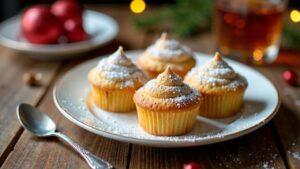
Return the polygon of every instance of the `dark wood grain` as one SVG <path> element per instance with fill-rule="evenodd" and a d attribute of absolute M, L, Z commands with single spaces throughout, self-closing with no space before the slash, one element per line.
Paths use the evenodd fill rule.
<path fill-rule="evenodd" d="M 24 55 L 16 54 L 11 51 L 4 48 L 0 46 L 0 55 L 1 59 L 0 66 L 1 77 L 0 84 L 0 147 L 0 166 L 12 149 L 16 141 L 22 132 L 18 120 L 17 122 L 16 114 L 15 110 L 17 105 L 22 102 L 26 102 L 35 105 L 42 97 L 47 89 L 50 83 L 53 78 L 55 73 L 59 67 L 60 63 L 56 62 L 39 62 Z M 25 84 L 22 79 L 23 73 L 30 72 L 41 73 L 43 77 L 42 81 L 42 85 L 37 87 L 30 87 Z"/>
<path fill-rule="evenodd" d="M 287 68 L 282 67 L 270 70 L 269 68 L 260 68 L 259 70 L 269 77 L 276 85 L 280 92 L 281 96 L 282 104 L 280 109 L 277 115 L 274 119 L 274 123 L 278 132 L 281 144 L 283 145 L 283 153 L 287 160 L 290 169 L 299 169 L 300 167 L 300 108 L 300 91 L 299 87 L 293 87 L 286 84 L 282 78 L 282 74 Z M 295 67 L 294 69 L 300 73 L 300 69 Z"/>
<path fill-rule="evenodd" d="M 185 163 L 195 161 L 202 165 L 205 169 L 230 168 L 234 168 L 238 169 L 243 168 L 281 168 L 285 168 L 285 166 L 276 145 L 272 139 L 273 135 L 268 124 L 257 131 L 243 137 L 234 140 L 212 145 L 187 148 L 171 149 L 155 148 L 133 145 L 132 152 L 131 162 L 129 166 L 133 169 L 164 169 L 168 168 L 177 169 L 181 169 Z"/>
<path fill-rule="evenodd" d="M 83 168 L 88 168 L 87 164 L 69 146 L 55 139 L 40 139 L 31 135 L 31 134 L 26 131 L 23 133 L 9 157 L 2 166 L 3 169 L 20 168 L 28 169 L 39 168 L 72 168 L 76 169 Z M 111 162 L 114 167 L 122 169 L 127 167 L 126 166 L 129 153 L 129 144 L 114 141 L 95 135 L 80 128 L 64 118 L 55 107 L 52 97 L 52 88 L 47 94 L 46 98 L 41 102 L 40 109 L 48 114 L 58 125 L 58 130 L 69 136 L 75 141 L 79 142 L 84 147 L 91 152 L 100 157 Z"/>

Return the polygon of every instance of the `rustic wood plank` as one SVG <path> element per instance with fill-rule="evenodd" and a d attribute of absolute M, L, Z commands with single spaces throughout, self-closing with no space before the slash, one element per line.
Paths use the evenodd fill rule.
<path fill-rule="evenodd" d="M 276 143 L 276 133 L 273 133 L 271 129 L 272 125 L 268 124 L 266 126 L 250 134 L 234 140 L 222 143 L 206 146 L 182 149 L 169 149 L 155 148 L 133 145 L 131 159 L 129 167 L 134 169 L 139 168 L 147 169 L 154 168 L 158 169 L 161 168 L 168 168 L 177 169 L 182 168 L 183 164 L 187 162 L 194 161 L 201 163 L 206 168 L 281 168 L 285 168 L 284 162 Z M 204 38 L 197 39 L 197 37 L 185 40 L 180 40 L 183 44 L 187 45 L 196 51 L 211 53 L 215 52 L 213 46 L 214 43 L 210 35 L 203 35 Z M 159 36 L 159 34 L 155 33 L 146 37 L 146 44 L 148 45 L 154 42 Z M 205 43 L 206 39 L 210 39 L 208 43 Z"/>
<path fill-rule="evenodd" d="M 283 146 L 283 151 L 284 155 L 287 159 L 287 163 L 291 169 L 296 169 L 300 168 L 300 128 L 299 130 L 300 122 L 300 91 L 299 87 L 292 87 L 288 85 L 283 81 L 282 76 L 283 71 L 288 68 L 281 67 L 276 69 L 264 68 L 260 68 L 259 70 L 269 77 L 276 85 L 279 90 L 281 95 L 282 105 L 278 113 L 274 119 L 274 123 L 278 132 L 281 142 Z M 300 74 L 300 69 L 295 67 L 294 70 L 297 70 Z"/>
<path fill-rule="evenodd" d="M 0 66 L 1 77 L 0 84 L 0 132 L 0 166 L 7 156 L 13 147 L 14 144 L 20 135 L 21 131 L 20 128 L 20 124 L 18 123 L 15 111 L 16 105 L 22 102 L 26 102 L 35 105 L 44 94 L 47 89 L 49 84 L 53 78 L 55 73 L 60 65 L 60 62 L 39 62 L 25 55 L 17 54 L 7 49 L 0 47 L 0 55 L 1 59 Z M 22 81 L 22 77 L 25 72 L 37 72 L 42 74 L 43 76 L 42 86 L 36 87 L 29 87 Z"/>
<path fill-rule="evenodd" d="M 153 169 L 151 168 L 160 169 L 170 168 L 175 169 L 181 169 L 185 163 L 193 161 L 197 162 L 202 165 L 206 169 L 223 168 L 241 168 L 245 169 L 249 168 L 264 168 L 268 169 L 270 168 L 283 169 L 285 166 L 276 147 L 276 145 L 272 139 L 273 135 L 268 124 L 268 125 L 254 132 L 243 137 L 222 143 L 205 146 L 194 147 L 190 148 L 168 149 L 139 146 L 133 145 L 132 152 L 131 162 L 129 166 L 132 169 Z"/>
<path fill-rule="evenodd" d="M 3 168 L 40 168 L 44 167 L 49 168 L 87 168 L 86 163 L 72 150 L 65 145 L 60 143 L 55 139 L 49 140 L 38 139 L 31 136 L 26 130 L 22 135 L 11 153 L 3 165 Z M 50 116 L 59 124 L 59 129 L 76 140 L 80 140 L 80 143 L 89 150 L 99 156 L 109 161 L 117 168 L 126 168 L 130 148 L 130 144 L 121 143 L 100 137 L 81 129 L 65 119 L 59 114 L 54 105 L 52 99 L 52 91 L 49 91 L 45 99 L 42 100 L 40 107 L 43 110 L 48 111 Z M 141 47 L 144 35 L 140 33 L 139 36 L 131 36 L 134 34 L 138 34 L 133 31 L 129 30 L 130 16 L 129 14 L 124 15 L 124 8 L 112 8 L 105 6 L 98 7 L 100 6 L 93 7 L 97 10 L 102 11 L 108 10 L 105 12 L 116 18 L 121 29 L 117 38 L 111 43 L 92 52 L 86 53 L 82 57 L 75 60 L 66 62 L 63 64 L 64 70 L 60 70 L 59 73 L 61 75 L 74 66 L 88 59 L 112 52 L 116 50 L 118 45 L 123 45 L 127 49 L 135 49 Z"/>
<path fill-rule="evenodd" d="M 52 169 L 61 168 L 88 168 L 87 164 L 67 145 L 55 139 L 40 139 L 33 136 L 25 130 L 24 132 L 10 155 L 2 166 L 3 169 L 18 168 L 24 168 L 28 169 L 33 168 L 54 168 Z M 126 168 L 129 148 L 129 144 L 113 141 L 93 134 L 84 130 L 67 120 L 61 115 L 55 107 L 52 97 L 52 89 L 47 94 L 46 98 L 44 99 L 39 107 L 42 111 L 46 112 L 56 123 L 58 127 L 58 130 L 69 136 L 78 142 L 84 147 L 96 155 L 112 163 L 117 168 Z"/>

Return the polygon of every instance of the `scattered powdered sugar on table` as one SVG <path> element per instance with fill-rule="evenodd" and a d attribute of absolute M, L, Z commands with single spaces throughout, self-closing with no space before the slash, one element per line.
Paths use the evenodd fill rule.
<path fill-rule="evenodd" d="M 292 158 L 296 160 L 300 160 L 300 152 L 298 151 L 296 151 L 294 150 L 297 142 L 298 142 L 298 139 L 296 139 L 289 144 L 290 148 L 291 149 L 286 152 L 290 155 L 291 155 Z"/>
<path fill-rule="evenodd" d="M 223 169 L 224 168 L 241 168 L 245 166 L 247 166 L 247 168 L 268 169 L 278 169 L 281 167 L 277 165 L 277 161 L 281 158 L 277 152 L 275 150 L 274 152 L 275 148 L 272 144 L 265 144 L 269 141 L 266 136 L 262 138 L 260 138 L 260 141 L 264 143 L 261 143 L 266 145 L 262 147 L 259 150 L 255 148 L 251 149 L 248 149 L 247 153 L 242 152 L 244 151 L 239 151 L 240 148 L 230 150 L 225 152 L 221 151 L 220 154 L 217 149 L 214 162 L 215 161 L 219 161 L 218 166 Z M 248 159 L 252 159 L 250 160 L 248 162 Z M 234 144 L 236 143 L 232 143 L 230 144 Z M 247 144 L 249 143 L 244 143 Z"/>
<path fill-rule="evenodd" d="M 263 168 L 266 169 L 275 169 L 274 165 L 273 167 L 272 164 L 269 162 L 267 161 L 263 163 Z"/>
<path fill-rule="evenodd" d="M 300 153 L 298 152 L 293 152 L 292 155 L 293 158 L 299 160 L 300 160 Z"/>
<path fill-rule="evenodd" d="M 295 91 L 289 88 L 284 88 L 283 90 L 283 94 L 284 94 L 293 98 L 294 102 L 295 105 L 299 107 L 300 107 L 300 99 L 299 98 L 295 98 L 294 92 Z"/>

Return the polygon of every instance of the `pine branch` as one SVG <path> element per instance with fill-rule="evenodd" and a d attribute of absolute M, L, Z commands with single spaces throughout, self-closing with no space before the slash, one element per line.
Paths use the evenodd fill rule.
<path fill-rule="evenodd" d="M 142 17 L 135 18 L 133 23 L 137 28 L 145 30 L 151 30 L 158 26 L 163 22 L 166 21 L 170 22 L 171 26 L 171 31 L 177 35 L 181 37 L 188 37 L 200 31 L 206 31 L 210 30 L 210 28 L 212 17 L 211 18 L 212 12 L 212 0 L 177 0 L 175 4 L 162 8 L 155 13 L 150 14 Z"/>
<path fill-rule="evenodd" d="M 284 24 L 283 31 L 283 41 L 282 46 L 287 49 L 292 50 L 299 50 L 300 46 L 300 34 L 299 29 L 287 24 Z"/>

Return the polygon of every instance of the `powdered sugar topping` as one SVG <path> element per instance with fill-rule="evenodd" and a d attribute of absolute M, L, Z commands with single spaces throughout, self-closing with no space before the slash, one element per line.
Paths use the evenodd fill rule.
<path fill-rule="evenodd" d="M 198 92 L 187 85 L 183 83 L 181 77 L 176 74 L 172 72 L 170 67 L 168 67 L 164 72 L 157 77 L 157 79 L 150 80 L 146 85 L 139 90 L 137 91 L 147 95 L 144 97 L 149 97 L 161 100 L 163 100 L 174 105 L 178 108 L 184 107 L 185 105 L 199 100 L 200 97 Z"/>
<path fill-rule="evenodd" d="M 247 82 L 245 78 L 234 71 L 232 67 L 228 65 L 228 63 L 223 60 L 219 54 L 220 53 L 216 53 L 215 58 L 210 61 L 203 66 L 201 67 L 196 67 L 191 70 L 188 74 L 186 78 L 187 81 L 191 81 L 189 80 L 195 81 L 199 84 L 206 84 L 213 87 L 217 86 L 231 90 L 236 90 L 239 86 L 244 85 L 242 86 L 247 86 Z"/>
<path fill-rule="evenodd" d="M 122 47 L 118 47 L 120 48 L 114 53 L 107 58 L 102 59 L 98 64 L 97 69 L 97 73 L 101 79 L 102 78 L 103 78 L 107 80 L 112 81 L 119 83 L 122 83 L 121 88 L 132 87 L 134 87 L 134 81 L 138 81 L 143 84 L 147 82 L 147 77 L 143 71 L 141 70 L 135 65 L 132 62 L 125 54 Z"/>

